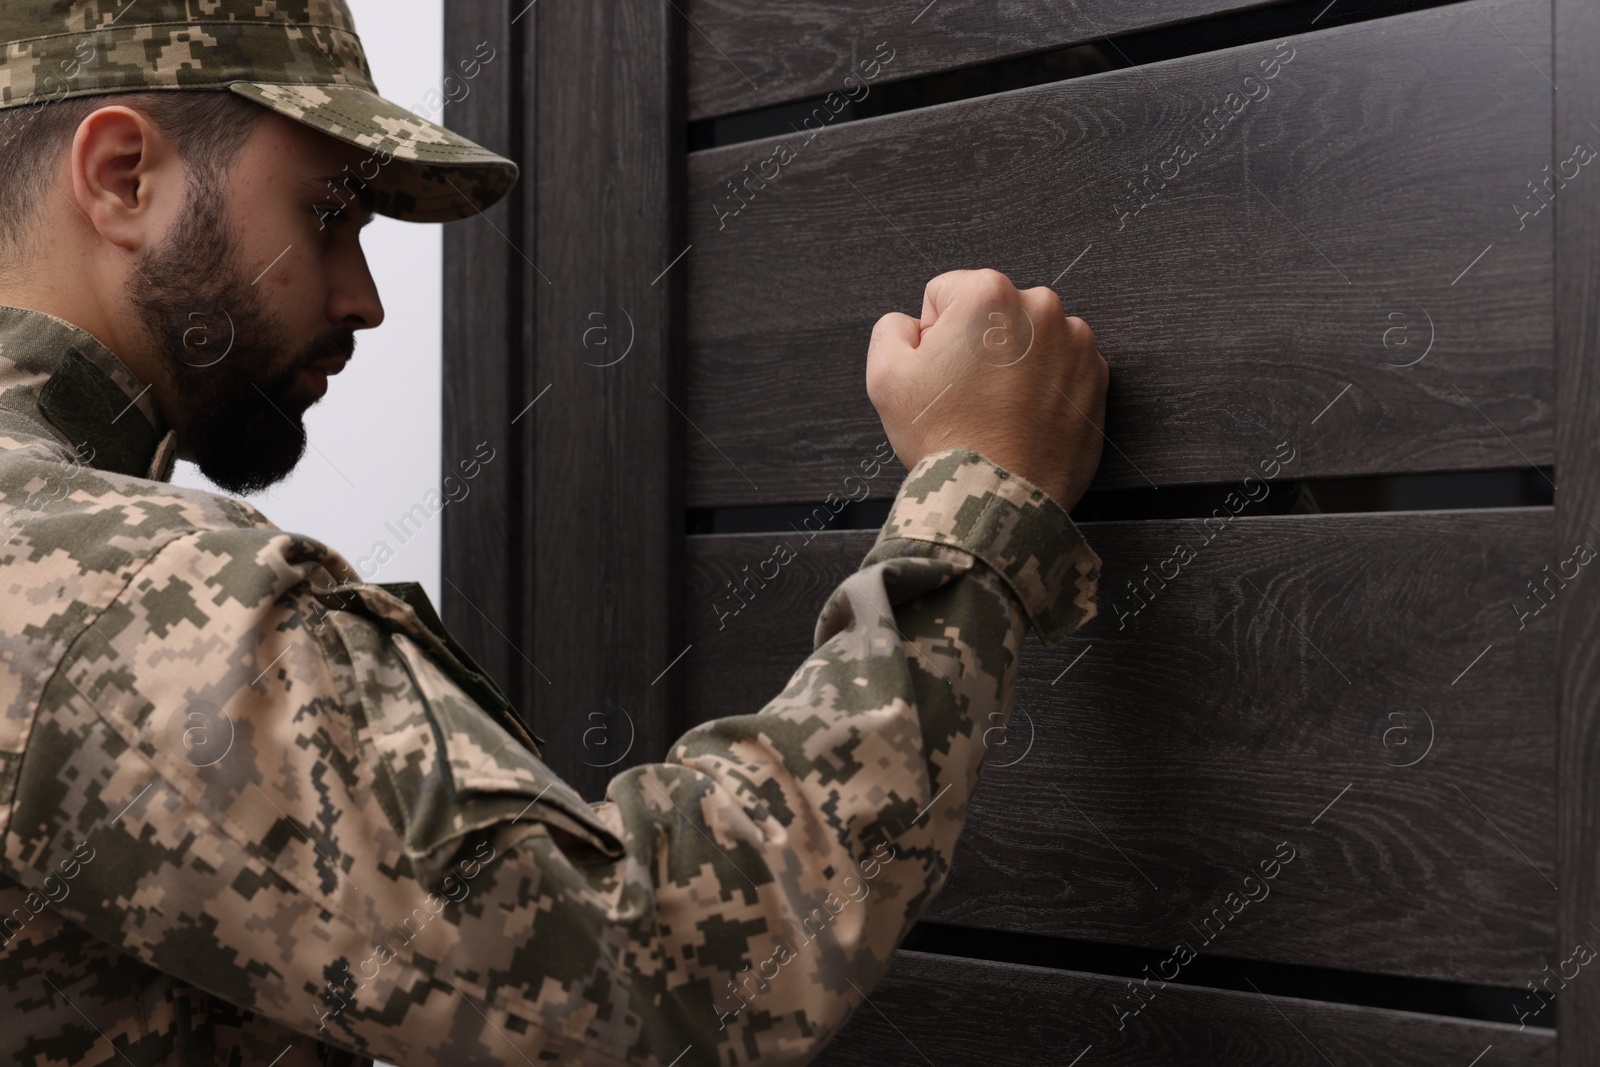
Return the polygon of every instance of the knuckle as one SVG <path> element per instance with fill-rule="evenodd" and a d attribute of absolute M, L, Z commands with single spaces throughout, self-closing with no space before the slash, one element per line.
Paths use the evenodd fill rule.
<path fill-rule="evenodd" d="M 925 287 L 925 293 L 930 294 L 940 290 L 951 291 L 958 291 L 969 283 L 975 271 L 958 269 L 943 272 L 936 275 L 929 280 Z"/>
<path fill-rule="evenodd" d="M 1085 320 L 1076 316 L 1069 316 L 1065 319 L 1067 327 L 1069 340 L 1075 344 L 1093 346 L 1095 342 L 1095 336 L 1093 330 Z"/>
<path fill-rule="evenodd" d="M 999 271 L 991 268 L 985 268 L 972 272 L 969 284 L 977 295 L 989 298 L 1003 297 L 1015 291 L 1009 278 Z"/>
<path fill-rule="evenodd" d="M 1064 307 L 1060 296 L 1054 289 L 1047 286 L 1037 286 L 1026 290 L 1025 294 L 1039 313 L 1054 317 L 1058 317 L 1064 314 Z"/>
<path fill-rule="evenodd" d="M 885 361 L 869 354 L 865 368 L 865 382 L 868 393 L 876 400 L 877 395 L 886 383 L 889 371 Z"/>

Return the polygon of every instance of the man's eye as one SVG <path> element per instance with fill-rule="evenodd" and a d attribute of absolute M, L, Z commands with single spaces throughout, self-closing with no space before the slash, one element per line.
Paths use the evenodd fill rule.
<path fill-rule="evenodd" d="M 348 221 L 349 217 L 343 206 L 313 205 L 320 222 L 319 230 L 331 228 L 344 221 Z"/>

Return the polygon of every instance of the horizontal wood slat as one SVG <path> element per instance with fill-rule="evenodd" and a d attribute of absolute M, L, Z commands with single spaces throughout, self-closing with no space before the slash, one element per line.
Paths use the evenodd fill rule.
<path fill-rule="evenodd" d="M 821 500 L 873 452 L 883 433 L 864 391 L 864 358 L 872 323 L 890 309 L 918 313 L 927 278 L 948 269 L 995 266 L 1022 286 L 1055 284 L 1070 312 L 1088 319 L 1114 372 L 1100 487 L 1213 482 L 1243 477 L 1284 438 L 1306 437 L 1301 477 L 1517 467 L 1552 460 L 1552 209 L 1533 215 L 1530 185 L 1550 160 L 1550 6 L 1537 0 L 1481 0 L 1269 42 L 825 129 L 810 142 L 798 135 L 691 153 L 689 167 L 688 504 L 698 507 Z M 777 173 L 736 200 L 725 182 Z M 871 495 L 892 495 L 891 479 L 878 480 Z M 1275 55 L 1294 57 L 1261 81 Z M 1143 208 L 1131 187 L 1149 177 Z M 1179 164 L 1179 145 L 1199 153 Z"/>
<path fill-rule="evenodd" d="M 1102 36 L 1152 28 L 1261 5 L 1263 0 L 1169 0 L 1155 5 L 1146 0 L 999 0 L 979 6 L 944 3 L 908 5 L 839 0 L 775 3 L 770 0 L 696 0 L 685 9 L 700 31 L 689 37 L 689 107 L 692 120 L 722 115 L 846 89 L 846 80 L 880 40 L 889 42 L 897 53 L 881 80 L 896 80 L 1088 42 Z"/>
<path fill-rule="evenodd" d="M 1198 521 L 1111 522 L 1082 527 L 1104 562 L 1099 617 L 1053 650 L 1028 638 L 1010 728 L 990 738 L 991 754 L 949 881 L 929 916 L 943 922 L 1161 949 L 1210 932 L 1212 954 L 1520 987 L 1546 964 L 1554 932 L 1554 608 L 1521 619 L 1534 605 L 1526 583 L 1572 554 L 1553 551 L 1550 508 L 1238 518 L 1208 534 Z M 812 625 L 830 590 L 860 564 L 874 533 L 787 534 L 689 537 L 687 695 L 693 721 L 754 711 L 777 693 L 811 648 Z M 1262 894 L 1244 883 L 1286 841 L 1296 854 L 1260 900 L 1211 919 L 1230 894 Z M 737 601 L 726 583 L 763 571 L 779 542 L 796 554 L 764 588 L 754 579 Z M 1127 586 L 1154 573 L 1143 609 Z"/>
<path fill-rule="evenodd" d="M 1135 1000 L 1126 979 L 901 951 L 888 977 L 816 1062 L 819 1067 L 881 1067 L 885 1064 L 983 1064 L 995 1067 L 1147 1067 L 1157 1064 L 1167 1067 L 1325 1067 L 1330 1064 L 1361 1064 L 1365 1067 L 1466 1067 L 1493 1046 L 1483 1063 L 1507 1067 L 1555 1067 L 1555 1039 L 1553 1031 L 1363 1007 L 1173 984 L 1150 984 L 1153 995 L 1142 1012 L 1122 1017 Z"/>

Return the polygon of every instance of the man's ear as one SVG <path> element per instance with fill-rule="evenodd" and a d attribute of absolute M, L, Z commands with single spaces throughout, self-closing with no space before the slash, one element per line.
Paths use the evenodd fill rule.
<path fill-rule="evenodd" d="M 137 255 L 155 243 L 168 217 L 185 198 L 185 172 L 171 143 L 154 124 L 136 111 L 124 106 L 113 105 L 95 111 L 82 122 L 75 133 L 70 156 L 71 194 L 77 208 L 98 234 L 127 255 Z"/>

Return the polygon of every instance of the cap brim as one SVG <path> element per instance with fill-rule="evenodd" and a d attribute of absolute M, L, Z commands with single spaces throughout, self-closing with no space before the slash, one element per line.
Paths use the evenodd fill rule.
<path fill-rule="evenodd" d="M 347 85 L 317 85 L 235 82 L 228 88 L 278 113 L 373 154 L 371 161 L 350 170 L 374 192 L 377 213 L 409 221 L 442 222 L 471 217 L 499 201 L 517 181 L 520 172 L 515 163 L 364 88 Z"/>

